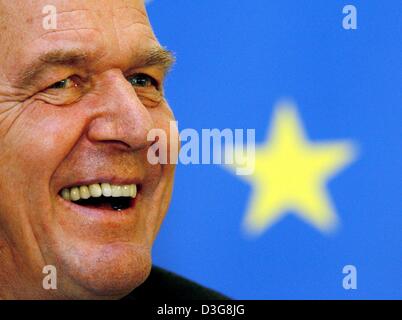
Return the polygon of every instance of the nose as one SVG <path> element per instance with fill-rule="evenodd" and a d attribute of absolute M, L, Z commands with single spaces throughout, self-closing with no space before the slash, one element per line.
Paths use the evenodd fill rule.
<path fill-rule="evenodd" d="M 87 133 L 90 141 L 111 143 L 114 145 L 134 150 L 145 148 L 152 143 L 147 141 L 148 132 L 152 129 L 153 125 L 152 117 L 140 100 L 131 84 L 128 82 L 120 70 L 111 70 L 101 75 L 97 81 L 96 105 L 93 110 L 94 114 Z"/>

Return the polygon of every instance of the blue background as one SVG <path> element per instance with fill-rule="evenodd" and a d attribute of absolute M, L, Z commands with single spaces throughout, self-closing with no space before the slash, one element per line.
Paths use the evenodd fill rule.
<path fill-rule="evenodd" d="M 167 82 L 167 96 L 179 122 L 179 128 L 194 128 L 201 133 L 201 128 L 255 128 L 257 143 L 264 143 L 275 103 L 286 96 L 296 101 L 310 141 L 352 140 L 359 146 L 359 158 L 329 182 L 328 189 L 342 225 L 333 235 L 323 234 L 294 215 L 287 215 L 257 238 L 249 238 L 242 232 L 241 225 L 252 190 L 250 186 L 219 165 L 178 165 L 172 205 L 154 247 L 154 263 L 238 299 L 367 299 L 402 298 L 402 36 L 402 1 L 307 1 L 225 0 L 219 1 L 155 0 L 148 5 L 150 18 L 160 42 L 176 53 L 177 63 Z M 343 7 L 348 4 L 356 5 L 358 30 L 342 29 Z M 342 268 L 349 263 L 357 267 L 357 290 L 344 290 Z"/>

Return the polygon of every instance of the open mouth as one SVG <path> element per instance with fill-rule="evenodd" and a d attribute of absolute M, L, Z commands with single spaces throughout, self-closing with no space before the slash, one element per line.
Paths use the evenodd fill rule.
<path fill-rule="evenodd" d="M 120 211 L 133 207 L 135 199 L 136 198 L 139 186 L 135 184 L 125 185 L 115 185 L 107 183 L 96 183 L 98 184 L 84 185 L 61 189 L 59 194 L 64 200 L 72 202 L 77 205 L 93 208 Z"/>

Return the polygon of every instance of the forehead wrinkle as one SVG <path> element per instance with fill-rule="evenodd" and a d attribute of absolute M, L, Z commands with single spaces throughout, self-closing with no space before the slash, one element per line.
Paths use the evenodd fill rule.
<path fill-rule="evenodd" d="M 95 44 L 88 49 L 83 48 L 74 52 L 73 48 L 66 52 L 62 47 L 57 50 L 57 46 L 52 52 L 44 54 L 39 60 L 33 63 L 26 68 L 24 74 L 19 79 L 22 86 L 26 86 L 28 82 L 32 83 L 31 79 L 36 72 L 44 70 L 36 70 L 40 68 L 45 69 L 51 65 L 57 64 L 75 67 L 90 63 L 94 66 L 108 55 L 114 62 L 114 67 L 122 67 L 121 62 L 117 61 L 118 57 L 113 57 L 108 54 L 108 46 L 101 45 L 102 48 Z M 136 21 L 130 27 L 137 26 L 135 33 L 142 29 L 141 35 L 155 43 L 144 46 L 140 43 L 136 41 L 137 39 L 132 32 L 128 33 L 137 45 L 131 45 L 129 51 L 130 60 L 131 67 L 143 67 L 154 66 L 158 67 L 165 73 L 167 73 L 176 60 L 171 52 L 160 46 L 152 31 L 151 26 L 147 23 Z M 63 40 L 60 34 L 69 33 L 77 33 L 79 40 L 83 40 L 78 32 L 86 30 L 98 33 L 101 31 L 94 28 L 82 28 L 78 29 L 72 28 L 68 30 L 64 29 L 60 30 L 50 30 L 40 36 L 41 40 L 50 41 L 55 37 L 56 40 Z M 141 12 L 141 10 L 136 9 L 135 12 Z M 98 39 L 103 39 L 101 35 Z M 89 53 L 83 52 L 84 49 Z M 87 41 L 78 41 L 83 42 L 87 43 Z"/>
<path fill-rule="evenodd" d="M 87 12 L 92 13 L 92 11 L 88 9 L 72 9 L 70 10 L 57 10 L 56 13 L 57 18 L 60 18 L 62 15 L 67 14 L 84 12 L 85 13 Z M 32 16 L 32 23 L 34 23 L 36 21 L 40 23 L 43 21 L 44 15 L 43 13 L 39 13 L 36 15 Z"/>
<path fill-rule="evenodd" d="M 125 18 L 129 17 L 128 18 L 136 17 L 136 19 L 145 24 L 149 24 L 149 20 L 146 11 L 140 9 L 136 7 L 133 7 L 129 5 L 126 6 L 117 8 L 115 10 L 116 14 L 117 13 L 121 11 L 124 13 L 123 17 Z M 140 16 L 139 18 L 137 15 L 138 13 Z"/>

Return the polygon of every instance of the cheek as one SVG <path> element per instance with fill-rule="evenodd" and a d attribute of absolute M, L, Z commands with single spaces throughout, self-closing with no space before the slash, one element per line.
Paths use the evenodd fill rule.
<path fill-rule="evenodd" d="M 152 117 L 154 124 L 155 128 L 161 129 L 166 133 L 167 139 L 167 147 L 168 159 L 174 159 L 178 154 L 180 147 L 179 134 L 177 125 L 176 120 L 173 113 L 168 104 L 165 101 L 159 108 L 150 109 L 150 113 Z"/>
<path fill-rule="evenodd" d="M 55 170 L 58 165 L 69 152 L 77 140 L 81 132 L 77 114 L 73 115 L 70 110 L 55 107 L 43 104 L 30 104 L 15 120 L 9 129 L 2 143 L 6 151 L 3 155 L 9 164 L 19 170 L 24 174 L 29 176 L 38 175 L 43 177 L 45 172 L 50 172 Z"/>

